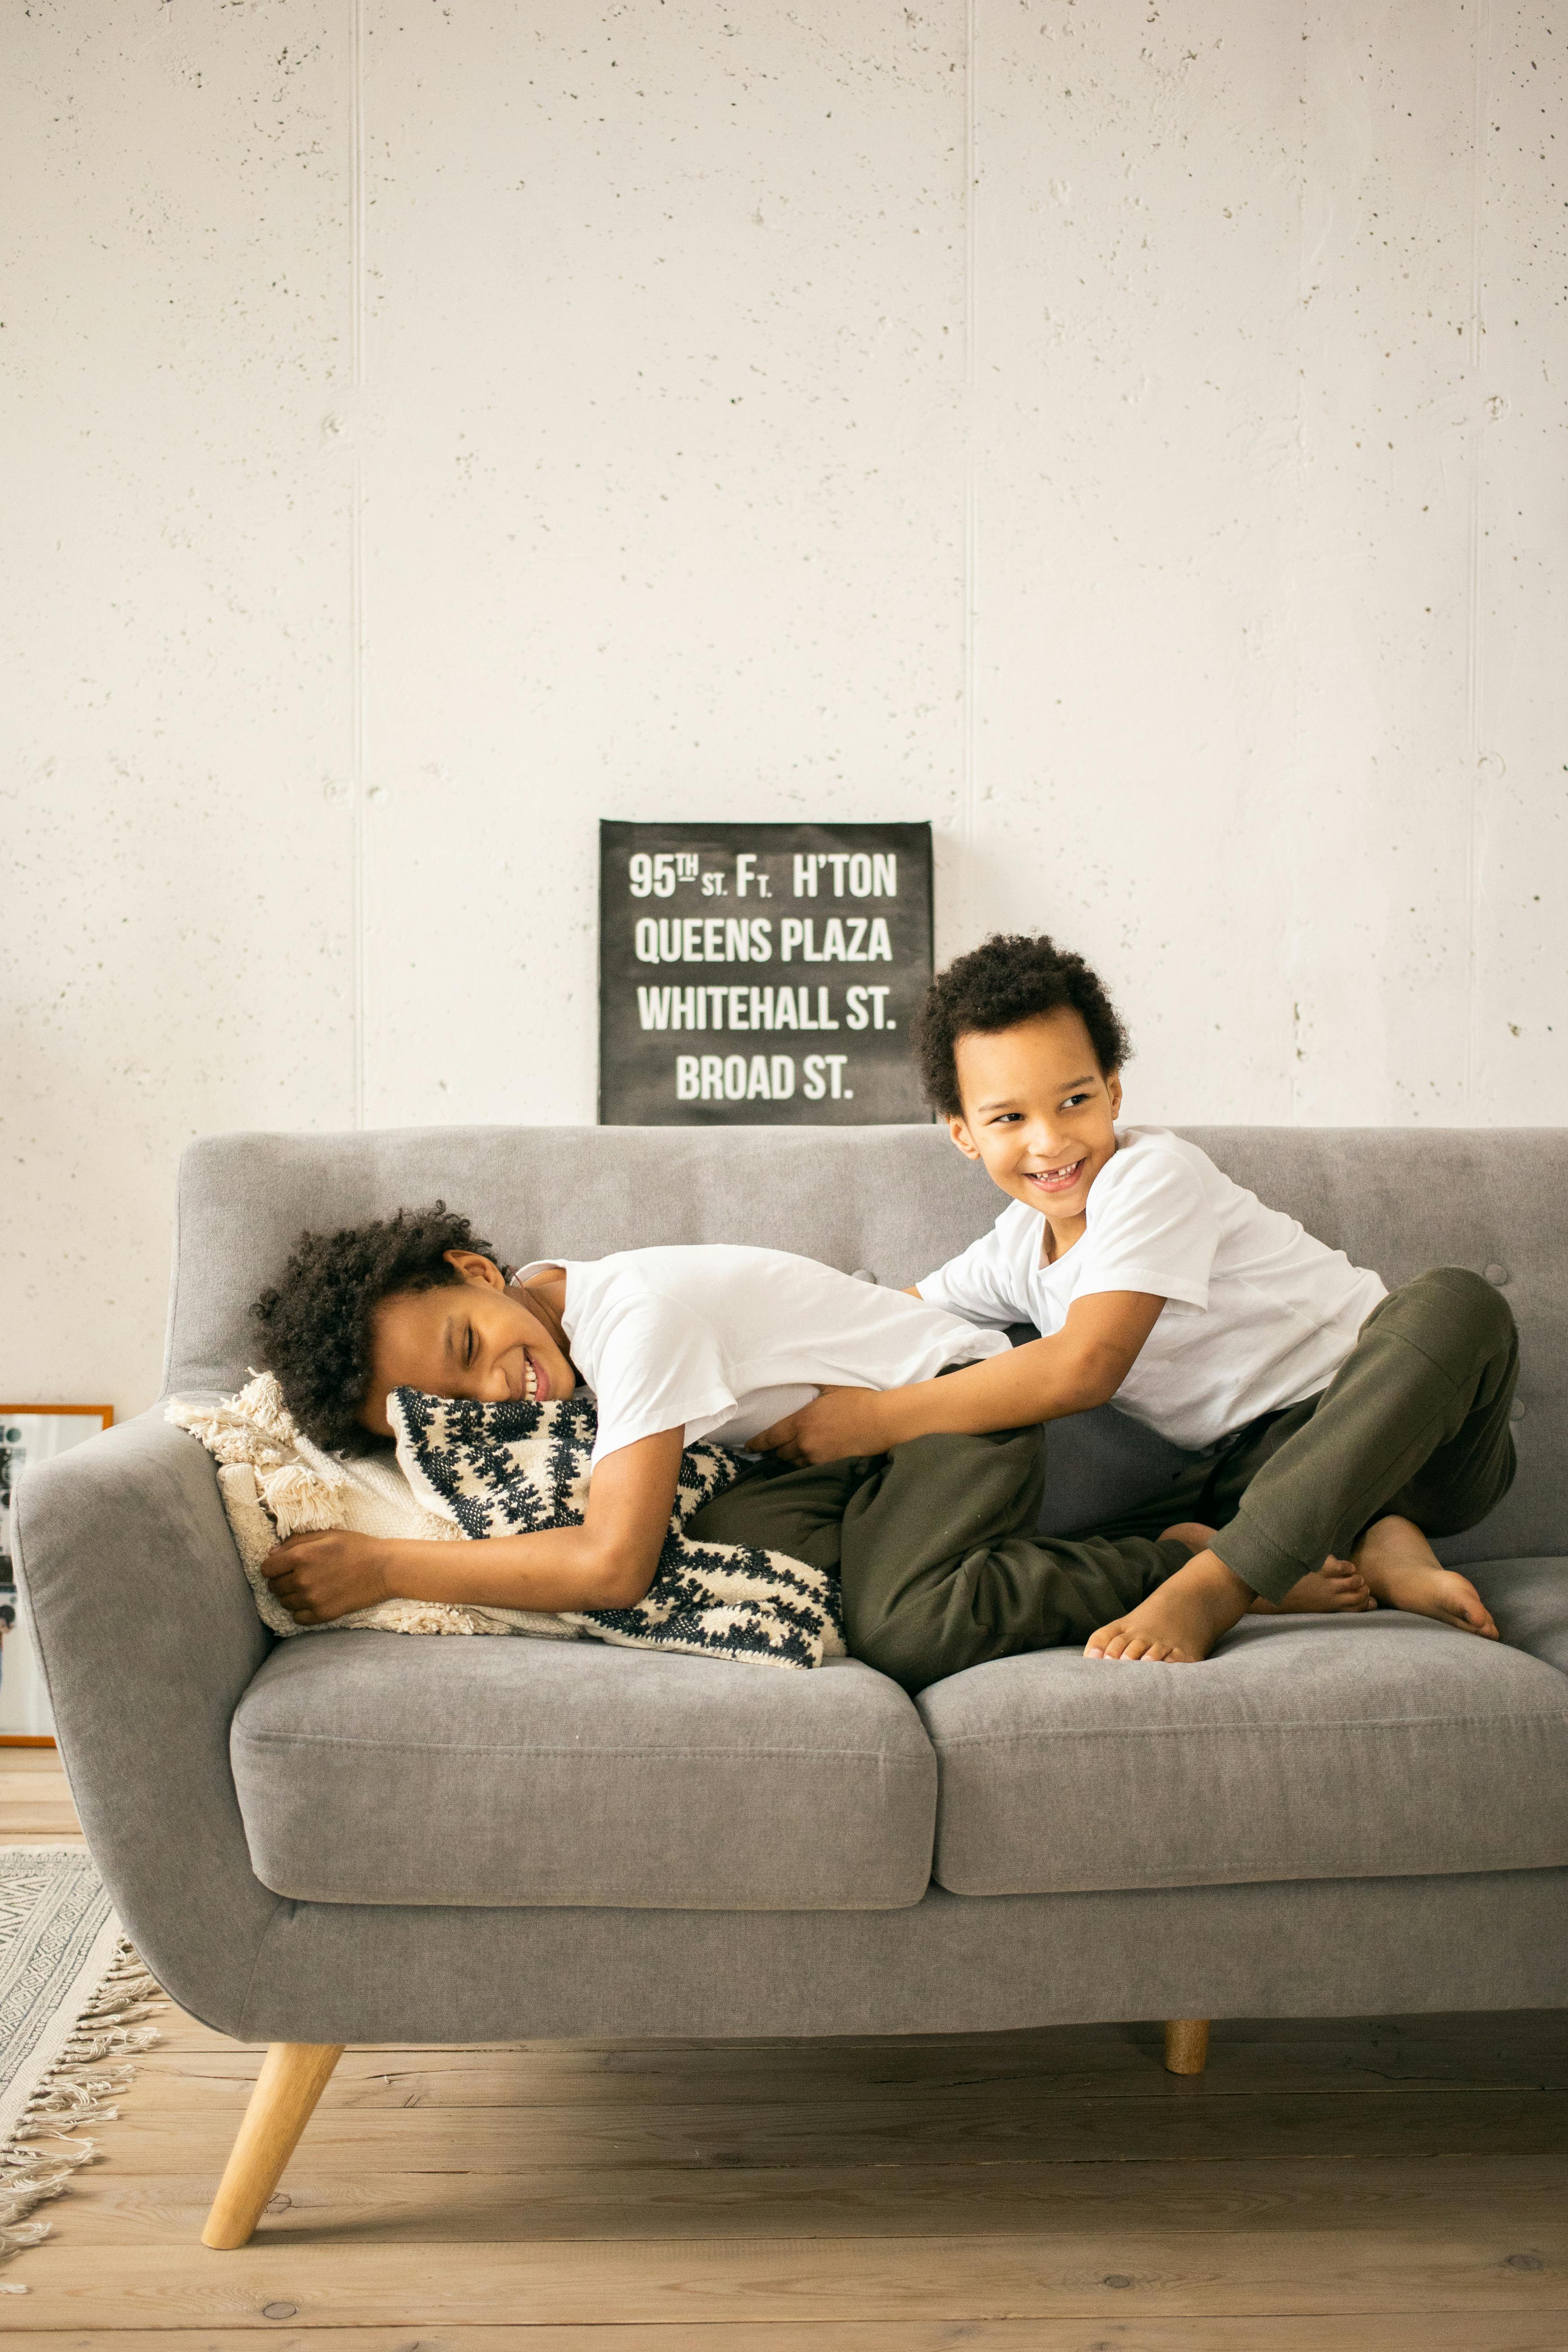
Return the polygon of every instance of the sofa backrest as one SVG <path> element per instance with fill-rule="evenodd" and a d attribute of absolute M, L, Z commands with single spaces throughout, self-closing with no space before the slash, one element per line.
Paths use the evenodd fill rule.
<path fill-rule="evenodd" d="M 164 1391 L 236 1386 L 257 1352 L 247 1305 L 277 1274 L 301 1228 L 333 1228 L 438 1198 L 465 1212 L 511 1263 L 549 1255 L 581 1258 L 657 1242 L 739 1241 L 790 1249 L 897 1286 L 915 1280 L 984 1230 L 1002 1199 L 935 1127 L 847 1129 L 518 1128 L 413 1129 L 342 1134 L 239 1133 L 197 1139 L 183 1156 Z M 1521 1328 L 1520 1477 L 1472 1556 L 1568 1553 L 1562 1465 L 1568 1451 L 1568 1129 L 1320 1129 L 1257 1128 L 1182 1129 L 1234 1178 L 1394 1285 L 1433 1265 L 1464 1265 L 1499 1280 Z"/>

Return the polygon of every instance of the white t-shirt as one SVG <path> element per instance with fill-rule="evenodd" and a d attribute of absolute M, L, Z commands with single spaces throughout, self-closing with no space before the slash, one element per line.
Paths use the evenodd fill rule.
<path fill-rule="evenodd" d="M 1161 1129 L 1118 1128 L 1119 1148 L 1089 1188 L 1085 1234 L 1053 1264 L 1041 1264 L 1046 1219 L 1025 1202 L 1009 1204 L 988 1234 L 918 1285 L 923 1299 L 986 1326 L 1029 1320 L 1047 1337 L 1060 1330 L 1075 1299 L 1111 1290 L 1162 1296 L 1167 1303 L 1114 1400 L 1118 1408 L 1187 1450 L 1204 1450 L 1264 1413 L 1315 1395 L 1331 1380 L 1355 1342 L 1361 1323 L 1386 1293 L 1384 1283 L 1225 1176 L 1199 1148 Z"/>
<path fill-rule="evenodd" d="M 512 1278 L 519 1283 L 548 1265 L 563 1265 L 567 1281 L 562 1321 L 576 1369 L 598 1400 L 598 1431 L 593 1462 L 644 1437 L 681 1424 L 688 1444 L 705 1436 L 738 1448 L 787 1412 L 799 1410 L 827 1385 L 853 1385 L 879 1391 L 931 1379 L 949 1363 L 970 1362 L 1007 1349 L 1006 1337 L 899 1292 L 882 1289 L 810 1259 L 764 1248 L 715 1244 L 633 1249 L 590 1262 L 540 1260 Z"/>

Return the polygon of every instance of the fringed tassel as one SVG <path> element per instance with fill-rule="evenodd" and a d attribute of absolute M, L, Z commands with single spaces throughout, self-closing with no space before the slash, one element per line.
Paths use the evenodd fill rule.
<path fill-rule="evenodd" d="M 96 2142 L 74 2137 L 82 2124 L 115 2120 L 120 2109 L 112 2103 L 134 2078 L 135 2066 L 122 2063 L 100 2072 L 85 2071 L 102 2060 L 144 2050 L 161 2038 L 156 2028 L 133 2023 L 168 2003 L 129 1943 L 122 1939 L 108 1973 L 82 2010 L 71 2037 L 29 2103 L 8 2144 L 0 2148 L 0 2260 L 40 2242 L 50 2233 L 50 2225 L 26 2218 L 68 2186 L 73 2172 L 96 2158 Z M 59 2143 L 46 2156 L 26 2143 L 48 2137 Z"/>
<path fill-rule="evenodd" d="M 115 2029 L 89 2036 L 74 2035 L 62 2056 L 74 2062 L 87 2063 L 142 2052 L 162 2038 L 155 2028 Z"/>

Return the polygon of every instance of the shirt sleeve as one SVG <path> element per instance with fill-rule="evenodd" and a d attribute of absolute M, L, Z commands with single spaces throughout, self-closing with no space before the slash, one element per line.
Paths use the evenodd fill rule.
<path fill-rule="evenodd" d="M 1079 1246 L 1086 1255 L 1074 1291 L 1074 1298 L 1112 1291 L 1137 1291 L 1206 1309 L 1211 1272 L 1220 1236 L 1218 1215 L 1205 1198 L 1202 1177 L 1174 1151 L 1155 1150 L 1117 1156 L 1102 1172 L 1091 1194 L 1089 1228 Z"/>
<path fill-rule="evenodd" d="M 703 1319 L 682 1303 L 629 1285 L 625 1294 L 604 1301 L 594 1357 L 599 1427 L 592 1463 L 660 1431 L 722 1419 L 735 1407 L 716 1336 Z"/>
<path fill-rule="evenodd" d="M 1000 1328 L 1034 1319 L 1034 1310 L 1016 1271 L 1018 1252 L 1007 1250 L 1004 1229 L 1012 1213 L 1008 1210 L 991 1231 L 931 1274 L 921 1279 L 916 1286 L 922 1300 L 973 1323 Z M 1041 1221 L 1026 1209 L 1037 1229 Z"/>

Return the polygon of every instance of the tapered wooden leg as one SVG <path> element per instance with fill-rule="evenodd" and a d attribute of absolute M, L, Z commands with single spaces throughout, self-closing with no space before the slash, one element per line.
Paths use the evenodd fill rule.
<path fill-rule="evenodd" d="M 1197 2075 L 1203 2074 L 1206 2063 L 1210 2029 L 1209 2020 L 1181 2019 L 1166 2021 L 1164 2028 L 1164 2065 L 1167 2071 L 1182 2075 Z"/>
<path fill-rule="evenodd" d="M 204 2244 L 216 2250 L 235 2250 L 247 2243 L 345 2045 L 270 2044 L 201 2238 Z"/>

